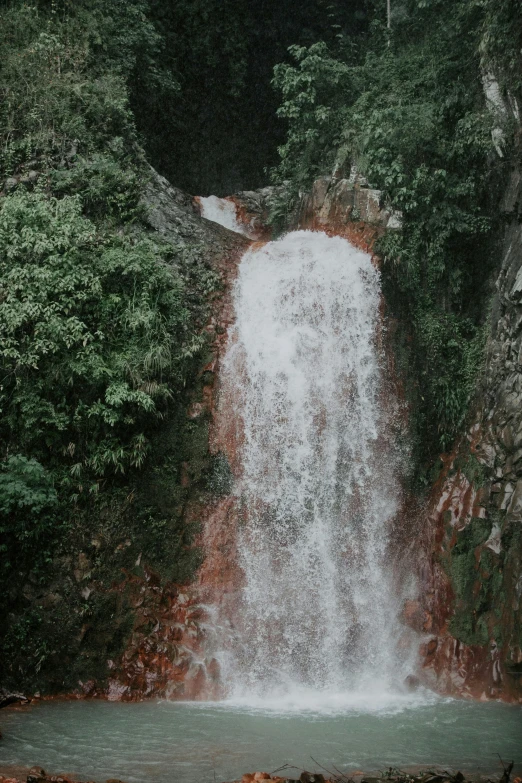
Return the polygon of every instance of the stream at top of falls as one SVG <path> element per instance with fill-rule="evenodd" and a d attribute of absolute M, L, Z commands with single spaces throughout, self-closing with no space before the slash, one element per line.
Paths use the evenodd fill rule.
<path fill-rule="evenodd" d="M 234 232 L 249 237 L 252 232 L 249 225 L 241 222 L 238 218 L 236 203 L 228 198 L 220 198 L 212 195 L 207 197 L 197 197 L 201 208 L 201 216 L 206 219 L 216 223 Z"/>

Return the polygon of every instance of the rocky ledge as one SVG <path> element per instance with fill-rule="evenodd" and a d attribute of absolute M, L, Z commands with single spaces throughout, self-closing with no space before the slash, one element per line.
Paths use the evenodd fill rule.
<path fill-rule="evenodd" d="M 0 688 L 0 709 L 8 706 L 15 703 L 27 703 L 31 700 L 28 697 L 21 693 Z"/>

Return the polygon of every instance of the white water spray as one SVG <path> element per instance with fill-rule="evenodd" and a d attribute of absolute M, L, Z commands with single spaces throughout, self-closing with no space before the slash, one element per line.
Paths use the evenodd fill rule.
<path fill-rule="evenodd" d="M 387 564 L 388 524 L 397 512 L 396 458 L 387 435 L 387 419 L 378 342 L 380 290 L 379 274 L 368 256 L 342 238 L 302 230 L 247 252 L 241 261 L 235 293 L 235 321 L 224 366 L 221 410 L 232 408 L 242 424 L 244 439 L 240 452 L 241 470 L 234 487 L 246 521 L 239 534 L 239 559 L 246 578 L 224 667 L 233 700 L 278 699 L 285 693 L 297 703 L 315 701 L 318 694 L 334 694 L 343 704 L 343 692 L 356 702 L 371 692 L 383 692 L 398 675 L 395 634 L 397 625 L 391 570 Z"/>
<path fill-rule="evenodd" d="M 237 211 L 235 203 L 231 199 L 220 198 L 212 195 L 207 197 L 199 197 L 199 202 L 201 206 L 201 214 L 203 218 L 219 224 L 232 231 L 242 234 L 246 236 L 250 236 L 249 227 L 239 222 L 237 218 Z"/>

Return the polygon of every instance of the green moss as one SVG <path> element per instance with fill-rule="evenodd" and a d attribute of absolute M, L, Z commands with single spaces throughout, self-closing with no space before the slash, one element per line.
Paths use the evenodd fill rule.
<path fill-rule="evenodd" d="M 487 540 L 490 530 L 490 521 L 474 517 L 467 527 L 458 533 L 456 543 L 451 551 L 447 568 L 455 595 L 454 613 L 450 625 L 450 632 L 463 643 L 483 645 L 487 643 L 489 637 L 488 628 L 488 615 L 495 602 L 498 583 L 494 577 L 494 559 L 489 549 L 483 549 L 477 559 L 477 548 Z"/>
<path fill-rule="evenodd" d="M 483 545 L 489 536 L 492 521 L 474 518 L 466 528 L 458 533 L 457 541 L 445 563 L 455 594 L 455 599 L 450 627 L 450 632 L 465 644 L 486 645 L 490 637 L 494 637 L 500 646 L 504 637 L 502 619 L 507 600 L 504 563 L 505 553 L 498 555 Z"/>
<path fill-rule="evenodd" d="M 477 620 L 473 615 L 462 611 L 456 611 L 449 624 L 449 629 L 451 634 L 462 642 L 469 645 L 478 645 L 483 646 L 488 643 L 489 637 L 486 621 L 481 617 Z"/>
<path fill-rule="evenodd" d="M 233 476 L 227 456 L 220 451 L 217 455 L 212 456 L 206 476 L 206 487 L 208 491 L 215 495 L 222 496 L 230 495 L 233 485 Z"/>
<path fill-rule="evenodd" d="M 459 455 L 456 459 L 454 464 L 456 469 L 460 470 L 471 484 L 477 489 L 483 487 L 487 479 L 487 473 L 485 468 L 478 460 L 474 454 L 470 453 L 466 455 Z"/>

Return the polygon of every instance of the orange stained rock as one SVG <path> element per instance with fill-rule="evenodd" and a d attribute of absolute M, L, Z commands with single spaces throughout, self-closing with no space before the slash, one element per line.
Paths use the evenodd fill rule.
<path fill-rule="evenodd" d="M 257 251 L 261 249 L 268 242 L 261 240 L 257 241 L 254 241 L 251 246 L 250 249 L 252 251 Z"/>
<path fill-rule="evenodd" d="M 269 241 L 272 235 L 272 229 L 263 220 L 260 215 L 250 212 L 241 199 L 231 195 L 227 200 L 233 202 L 236 208 L 236 220 L 241 224 L 248 227 L 249 235 L 253 240 L 262 240 Z"/>

